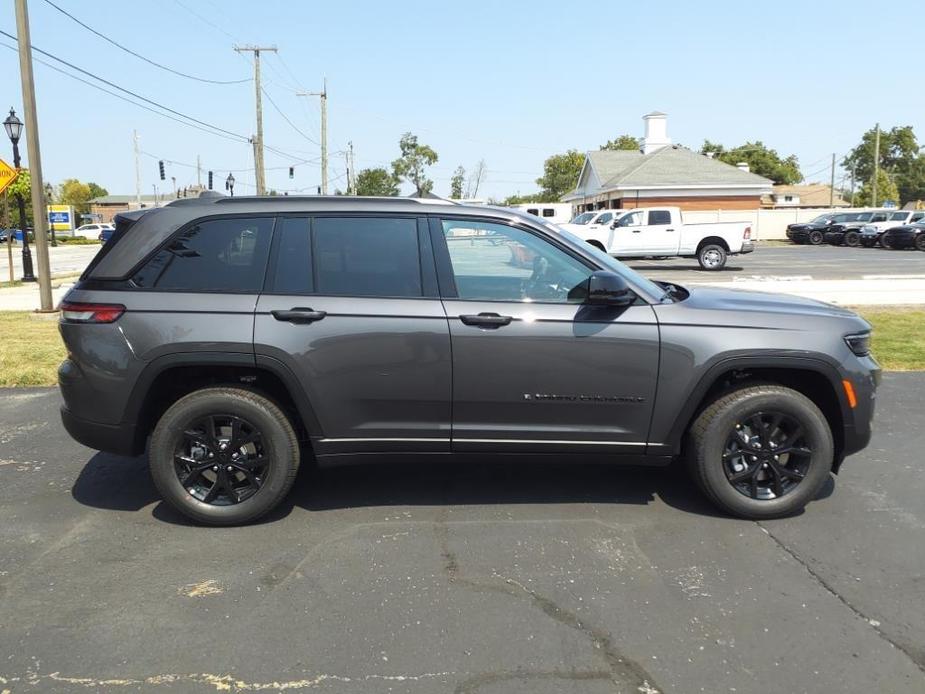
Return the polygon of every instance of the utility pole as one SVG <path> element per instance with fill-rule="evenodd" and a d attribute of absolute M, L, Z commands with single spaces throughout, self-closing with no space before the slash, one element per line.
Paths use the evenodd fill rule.
<path fill-rule="evenodd" d="M 201 190 L 201 161 L 200 156 L 201 155 L 197 154 L 197 188 Z"/>
<path fill-rule="evenodd" d="M 355 162 L 354 151 L 352 141 L 348 141 L 349 155 L 349 178 L 351 182 L 351 190 L 353 195 L 357 195 L 357 183 L 355 167 Z"/>
<path fill-rule="evenodd" d="M 834 208 L 834 191 L 835 171 L 835 167 L 836 155 L 834 152 L 832 155 L 831 167 L 830 186 L 830 208 Z"/>
<path fill-rule="evenodd" d="M 135 165 L 135 177 L 136 203 L 139 209 L 141 209 L 141 183 L 139 139 L 137 130 L 133 130 L 134 155 Z"/>
<path fill-rule="evenodd" d="M 26 0 L 15 0 L 17 31 L 23 100 L 31 181 L 31 193 L 35 242 L 39 271 L 40 311 L 53 312 L 50 271 L 50 263 L 47 236 L 48 221 L 44 201 L 44 185 L 42 175 L 32 60 L 32 49 Z M 23 231 L 25 243 L 27 231 L 24 227 Z"/>
<path fill-rule="evenodd" d="M 257 195 L 266 195 L 265 177 L 262 107 L 262 91 L 260 75 L 260 52 L 277 52 L 276 46 L 262 47 L 251 45 L 233 47 L 236 52 L 252 52 L 254 55 L 255 77 L 256 110 L 257 132 L 253 139 L 254 144 L 256 188 Z"/>
<path fill-rule="evenodd" d="M 327 99 L 326 78 L 323 79 L 323 88 L 321 92 L 296 92 L 297 96 L 320 96 L 321 124 L 321 175 L 322 179 L 321 188 L 321 195 L 328 195 L 328 157 L 327 134 Z"/>
<path fill-rule="evenodd" d="M 879 122 L 876 126 L 874 157 L 874 169 L 872 185 L 872 193 L 871 206 L 876 208 L 877 204 L 878 185 L 879 163 L 880 133 Z"/>
<path fill-rule="evenodd" d="M 855 164 L 852 159 L 851 170 L 851 206 L 854 207 L 855 201 Z"/>

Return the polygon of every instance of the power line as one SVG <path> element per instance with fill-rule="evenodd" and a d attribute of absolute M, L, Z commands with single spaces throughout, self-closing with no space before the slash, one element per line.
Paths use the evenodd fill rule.
<path fill-rule="evenodd" d="M 232 80 L 216 80 L 199 77 L 178 71 L 148 58 L 119 43 L 88 25 L 50 0 L 43 0 L 49 5 L 79 25 L 95 35 L 131 55 L 158 68 L 179 76 L 204 83 L 223 85 L 239 84 L 252 81 L 250 79 Z"/>
<path fill-rule="evenodd" d="M 265 88 L 261 90 L 273 107 L 282 118 L 288 123 L 291 128 L 304 138 L 313 144 L 320 145 L 317 141 L 308 136 L 291 121 L 280 108 L 269 94 Z"/>
<path fill-rule="evenodd" d="M 194 128 L 205 133 L 209 134 L 236 142 L 239 142 L 239 140 L 174 117 L 139 103 L 117 93 L 106 89 L 96 84 L 72 74 L 50 63 L 39 58 L 35 58 L 35 61 L 61 74 L 114 97 L 140 108 L 183 125 Z M 18 49 L 5 43 L 0 43 L 2 46 L 18 53 Z"/>
<path fill-rule="evenodd" d="M 31 49 L 79 72 L 138 99 L 193 122 L 239 139 L 244 142 L 248 142 L 249 138 L 187 115 L 163 105 L 96 75 L 37 47 L 33 43 Z M 18 38 L 0 29 L 0 34 L 18 43 Z"/>

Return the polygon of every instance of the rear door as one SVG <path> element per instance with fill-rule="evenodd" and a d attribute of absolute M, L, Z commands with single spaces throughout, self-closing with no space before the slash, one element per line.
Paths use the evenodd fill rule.
<path fill-rule="evenodd" d="M 320 431 L 311 432 L 317 455 L 371 451 L 445 451 L 449 450 L 451 367 L 449 329 L 438 294 L 431 247 L 424 220 L 409 216 L 325 215 L 279 217 L 266 289 L 258 301 L 253 339 L 258 361 L 269 358 L 285 365 L 312 406 Z"/>
<path fill-rule="evenodd" d="M 586 306 L 582 289 L 594 268 L 572 252 L 535 230 L 487 220 L 460 218 L 431 220 L 441 285 L 452 338 L 453 378 L 453 449 L 459 451 L 570 452 L 643 453 L 655 394 L 659 353 L 658 327 L 651 307 L 643 303 L 624 308 Z"/>
<path fill-rule="evenodd" d="M 681 229 L 672 222 L 671 211 L 666 209 L 653 209 L 645 212 L 644 226 L 641 227 L 640 239 L 641 251 L 655 255 L 673 255 L 678 252 Z"/>

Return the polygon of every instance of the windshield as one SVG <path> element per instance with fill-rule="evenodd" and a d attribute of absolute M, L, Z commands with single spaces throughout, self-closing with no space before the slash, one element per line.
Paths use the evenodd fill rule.
<path fill-rule="evenodd" d="M 811 223 L 823 223 L 831 219 L 833 215 L 829 214 L 823 214 L 813 219 Z"/>
<path fill-rule="evenodd" d="M 894 212 L 890 217 L 890 221 L 904 221 L 907 217 L 909 213 L 902 211 L 898 212 Z"/>
<path fill-rule="evenodd" d="M 564 229 L 558 228 L 557 233 L 582 247 L 584 251 L 595 258 L 603 267 L 624 277 L 629 283 L 641 288 L 653 298 L 666 296 L 666 290 L 662 287 L 627 266 L 596 247 L 586 243 L 579 237 Z"/>
<path fill-rule="evenodd" d="M 583 225 L 589 223 L 591 219 L 595 216 L 595 212 L 586 212 L 579 215 L 572 219 L 571 224 Z"/>

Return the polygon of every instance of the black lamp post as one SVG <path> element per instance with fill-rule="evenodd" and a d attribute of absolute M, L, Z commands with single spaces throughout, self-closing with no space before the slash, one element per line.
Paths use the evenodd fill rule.
<path fill-rule="evenodd" d="M 46 210 L 52 202 L 53 196 L 53 189 L 50 183 L 45 183 L 45 191 L 44 205 Z M 51 235 L 51 247 L 58 247 L 54 225 L 49 218 L 49 228 Z M 75 220 L 72 219 L 73 224 Z"/>
<path fill-rule="evenodd" d="M 33 271 L 31 252 L 29 247 L 25 208 L 25 202 L 21 194 L 17 193 L 16 197 L 19 211 L 21 232 L 23 236 L 23 243 L 22 256 L 23 272 L 22 281 L 27 282 L 37 281 Z M 12 107 L 9 115 L 3 123 L 7 134 L 13 146 L 14 167 L 19 171 L 21 162 L 18 146 L 18 142 L 21 136 L 23 125 L 16 115 Z"/>
<path fill-rule="evenodd" d="M 230 190 L 230 194 L 233 198 L 234 192 L 234 187 L 235 179 L 232 173 L 229 174 L 225 181 L 226 185 L 226 190 Z"/>

